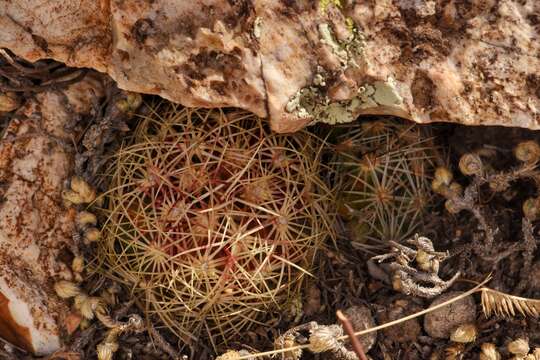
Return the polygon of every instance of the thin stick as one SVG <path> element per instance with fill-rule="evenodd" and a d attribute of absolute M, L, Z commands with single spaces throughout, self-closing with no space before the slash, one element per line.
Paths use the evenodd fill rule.
<path fill-rule="evenodd" d="M 359 340 L 354 333 L 354 329 L 349 319 L 339 310 L 336 313 L 338 319 L 341 323 L 350 340 L 352 348 L 357 355 L 360 360 L 368 360 L 364 352 L 363 347 Z"/>

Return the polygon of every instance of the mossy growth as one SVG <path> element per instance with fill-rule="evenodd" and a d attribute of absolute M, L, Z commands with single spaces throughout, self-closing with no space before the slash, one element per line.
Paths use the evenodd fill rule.
<path fill-rule="evenodd" d="M 321 166 L 319 159 L 322 142 L 305 131 L 290 136 L 273 134 L 263 120 L 243 111 L 212 109 L 188 109 L 166 102 L 151 106 L 151 113 L 142 119 L 137 129 L 112 158 L 104 177 L 109 186 L 102 215 L 106 216 L 99 255 L 109 276 L 127 285 L 150 319 L 156 317 L 185 343 L 192 343 L 204 337 L 216 349 L 231 339 L 240 340 L 251 327 L 264 321 L 267 312 L 284 308 L 298 295 L 304 278 L 311 273 L 316 253 L 327 239 L 333 237 L 332 192 L 319 177 Z"/>
<path fill-rule="evenodd" d="M 387 119 L 378 121 L 358 122 L 338 127 L 339 133 L 334 153 L 333 165 L 336 171 L 337 183 L 338 211 L 345 221 L 347 229 L 355 247 L 371 252 L 375 252 L 386 247 L 389 240 L 401 241 L 412 235 L 418 228 L 432 196 L 430 189 L 430 175 L 438 156 L 432 140 L 420 126 L 401 121 Z"/>

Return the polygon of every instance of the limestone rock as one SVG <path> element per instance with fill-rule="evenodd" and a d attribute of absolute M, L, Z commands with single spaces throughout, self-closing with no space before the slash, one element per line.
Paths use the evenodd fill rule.
<path fill-rule="evenodd" d="M 316 0 L 279 1 L 259 0 L 154 1 L 26 0 L 9 2 L 0 7 L 0 45 L 29 60 L 52 58 L 76 67 L 89 67 L 108 73 L 123 89 L 154 94 L 188 106 L 231 106 L 240 107 L 270 118 L 273 129 L 280 132 L 294 131 L 314 121 L 335 122 L 351 121 L 361 114 L 388 114 L 401 116 L 419 122 L 448 121 L 466 124 L 500 125 L 540 129 L 540 2 L 533 0 L 472 0 L 465 5 L 455 0 L 382 0 L 378 1 Z"/>
<path fill-rule="evenodd" d="M 424 320 L 424 328 L 427 334 L 434 338 L 449 338 L 452 332 L 461 325 L 474 322 L 476 318 L 476 305 L 473 297 L 470 295 L 448 305 L 425 315 Z M 443 294 L 436 298 L 430 305 L 430 307 L 438 305 L 455 297 L 460 295 L 463 292 L 455 291 L 451 291 Z"/>
<path fill-rule="evenodd" d="M 62 91 L 53 89 L 39 94 L 20 108 L 5 130 L 0 143 L 0 336 L 12 344 L 39 355 L 52 353 L 61 346 L 61 333 L 64 321 L 69 312 L 69 306 L 54 294 L 53 283 L 60 279 L 69 279 L 72 275 L 67 257 L 76 252 L 76 245 L 72 238 L 76 210 L 66 210 L 62 202 L 61 193 L 73 169 L 73 139 L 77 134 L 75 130 L 69 130 L 82 115 L 90 113 L 96 97 L 102 93 L 101 85 L 90 77 Z"/>
<path fill-rule="evenodd" d="M 365 305 L 356 305 L 350 307 L 343 311 L 344 315 L 349 319 L 353 327 L 354 331 L 359 331 L 375 327 L 376 324 L 370 309 Z M 359 340 L 365 352 L 368 352 L 372 348 L 376 341 L 377 337 L 377 332 L 375 331 L 358 337 Z"/>

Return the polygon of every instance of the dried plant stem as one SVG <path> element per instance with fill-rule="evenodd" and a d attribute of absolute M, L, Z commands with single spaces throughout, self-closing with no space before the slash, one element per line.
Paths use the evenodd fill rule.
<path fill-rule="evenodd" d="M 154 327 L 150 324 L 147 328 L 149 334 L 153 340 L 155 345 L 169 355 L 172 359 L 176 360 L 181 359 L 181 355 L 168 343 Z"/>
<path fill-rule="evenodd" d="M 360 360 L 368 360 L 364 352 L 362 345 L 354 333 L 354 329 L 349 319 L 339 310 L 336 313 L 337 317 L 348 336 L 351 342 L 351 345 L 354 351 Z"/>

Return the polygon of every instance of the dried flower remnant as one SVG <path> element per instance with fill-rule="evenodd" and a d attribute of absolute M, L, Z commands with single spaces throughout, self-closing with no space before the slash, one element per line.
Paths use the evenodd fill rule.
<path fill-rule="evenodd" d="M 56 283 L 55 283 L 54 287 L 56 294 L 60 297 L 64 299 L 68 299 L 77 296 L 80 292 L 80 291 L 79 287 L 75 284 L 69 281 L 63 280 L 61 280 Z"/>
<path fill-rule="evenodd" d="M 339 325 L 321 325 L 316 322 L 311 322 L 291 328 L 275 340 L 275 350 L 280 350 L 292 348 L 290 351 L 283 352 L 279 355 L 285 360 L 299 360 L 302 356 L 302 349 L 303 347 L 314 353 L 330 353 L 332 357 L 338 360 L 357 360 L 358 358 L 355 352 L 347 349 L 343 341 L 343 328 Z M 302 334 L 307 332 L 308 338 L 304 339 Z M 300 348 L 298 348 L 299 345 L 304 345 Z M 301 343 L 298 342 L 300 339 Z"/>
<path fill-rule="evenodd" d="M 494 343 L 483 343 L 481 346 L 481 351 L 479 356 L 480 360 L 501 360 L 501 356 Z"/>
<path fill-rule="evenodd" d="M 458 327 L 454 330 L 450 336 L 450 338 L 453 342 L 464 343 L 474 342 L 476 339 L 478 331 L 476 326 L 473 324 L 465 324 Z"/>
<path fill-rule="evenodd" d="M 528 340 L 522 338 L 518 338 L 518 339 L 512 341 L 507 344 L 507 350 L 512 354 L 519 356 L 525 356 L 529 353 L 530 349 Z"/>

